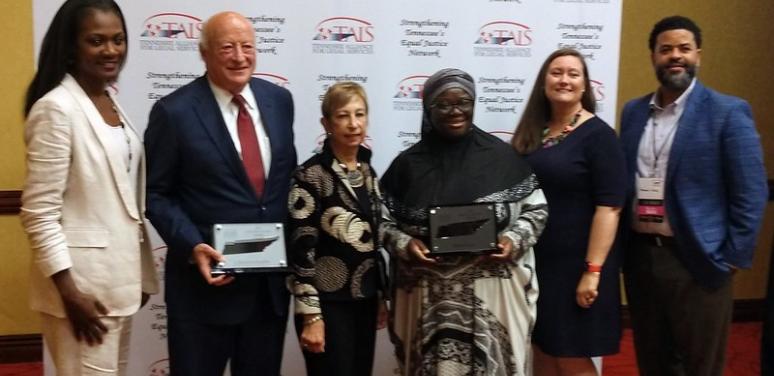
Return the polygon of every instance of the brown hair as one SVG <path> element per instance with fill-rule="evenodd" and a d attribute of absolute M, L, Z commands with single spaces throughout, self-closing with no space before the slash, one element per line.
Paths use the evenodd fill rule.
<path fill-rule="evenodd" d="M 364 89 L 360 84 L 349 81 L 341 81 L 343 82 L 338 82 L 329 87 L 325 94 L 321 105 L 321 109 L 323 117 L 330 120 L 333 111 L 345 105 L 355 97 L 359 97 L 364 101 L 366 112 L 368 112 L 368 103 L 366 94 Z"/>
<path fill-rule="evenodd" d="M 541 143 L 543 129 L 551 116 L 551 105 L 545 95 L 545 79 L 549 66 L 556 58 L 564 56 L 573 56 L 579 59 L 583 67 L 584 85 L 584 91 L 581 98 L 582 108 L 594 114 L 596 107 L 596 102 L 591 88 L 587 65 L 584 58 L 576 49 L 564 48 L 555 51 L 549 55 L 541 67 L 537 77 L 526 107 L 518 124 L 511 142 L 514 148 L 521 154 L 528 154 L 538 149 Z"/>

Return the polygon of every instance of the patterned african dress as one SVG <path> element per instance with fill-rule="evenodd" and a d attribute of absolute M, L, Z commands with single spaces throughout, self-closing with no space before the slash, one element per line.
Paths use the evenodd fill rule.
<path fill-rule="evenodd" d="M 531 170 L 509 145 L 476 128 L 466 139 L 451 145 L 427 137 L 398 156 L 382 179 L 386 205 L 404 233 L 428 243 L 428 227 L 427 206 L 486 202 L 495 204 L 498 233 L 513 240 L 514 250 L 511 260 L 504 262 L 480 261 L 478 256 L 444 256 L 436 265 L 426 266 L 411 261 L 402 238 L 385 241 L 385 246 L 392 251 L 393 294 L 390 329 L 402 375 L 531 375 L 530 339 L 535 320 L 538 289 L 532 248 L 541 232 L 547 216 L 546 201 Z"/>

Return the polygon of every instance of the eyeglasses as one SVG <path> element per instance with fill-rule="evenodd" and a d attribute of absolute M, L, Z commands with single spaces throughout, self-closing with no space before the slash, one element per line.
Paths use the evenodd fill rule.
<path fill-rule="evenodd" d="M 454 108 L 458 109 L 462 112 L 469 112 L 473 109 L 474 101 L 470 99 L 461 99 L 458 103 L 452 104 L 451 103 L 439 102 L 433 103 L 430 107 L 437 110 L 443 114 L 447 114 L 452 112 Z"/>

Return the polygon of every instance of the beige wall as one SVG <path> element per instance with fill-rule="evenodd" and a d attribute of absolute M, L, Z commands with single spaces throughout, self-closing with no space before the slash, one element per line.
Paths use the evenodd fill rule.
<path fill-rule="evenodd" d="M 22 186 L 24 174 L 24 150 L 22 130 L 23 116 L 22 112 L 24 91 L 33 74 L 32 19 L 31 0 L 2 0 L 0 4 L 0 50 L 3 56 L 0 71 L 0 81 L 2 85 L 0 92 L 0 190 L 19 190 Z M 37 316 L 27 308 L 27 296 L 29 253 L 28 245 L 17 216 L 13 215 L 0 215 L 0 252 L 3 262 L 0 262 L 0 335 L 33 333 L 39 331 Z"/>
<path fill-rule="evenodd" d="M 661 17 L 679 13 L 694 18 L 704 31 L 704 44 L 700 76 L 705 83 L 713 88 L 745 98 L 752 104 L 756 121 L 763 140 L 769 177 L 774 177 L 774 106 L 770 106 L 772 82 L 770 64 L 774 59 L 771 37 L 774 33 L 774 26 L 768 22 L 774 15 L 770 0 L 727 1 L 715 0 L 660 0 L 646 1 L 624 0 L 619 89 L 619 109 L 626 100 L 653 90 L 657 84 L 650 64 L 647 39 L 650 28 Z M 0 190 L 21 190 L 23 178 L 22 105 L 23 92 L 33 73 L 31 0 L 0 0 L 0 47 L 4 57 L 0 75 L 3 88 L 0 95 Z M 29 256 L 28 246 L 16 216 L 0 216 L 0 253 L 4 259 L 0 266 L 0 335 L 22 334 L 38 332 L 37 316 L 27 309 L 26 292 Z M 756 299 L 764 296 L 768 265 L 774 232 L 774 208 L 770 203 L 753 270 L 741 272 L 736 279 L 735 294 L 738 299 Z"/>

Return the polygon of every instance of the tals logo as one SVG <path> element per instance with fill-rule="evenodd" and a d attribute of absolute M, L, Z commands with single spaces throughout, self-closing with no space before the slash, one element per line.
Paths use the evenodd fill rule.
<path fill-rule="evenodd" d="M 317 41 L 339 42 L 358 43 L 366 43 L 374 41 L 374 26 L 369 22 L 355 18 L 349 17 L 335 17 L 326 19 L 316 25 L 315 29 L 317 33 L 313 39 Z"/>
<path fill-rule="evenodd" d="M 602 101 L 605 99 L 605 87 L 604 83 L 601 82 L 596 80 L 590 80 L 592 91 L 597 102 Z"/>
<path fill-rule="evenodd" d="M 321 150 L 324 142 L 327 137 L 327 134 L 325 133 L 321 133 L 316 137 L 315 142 L 316 147 Z"/>
<path fill-rule="evenodd" d="M 148 373 L 149 376 L 166 376 L 170 375 L 169 367 L 169 363 L 168 359 L 162 359 L 153 363 L 149 366 Z"/>
<path fill-rule="evenodd" d="M 422 99 L 422 93 L 424 86 L 425 82 L 429 76 L 425 75 L 413 75 L 405 78 L 398 83 L 397 88 L 397 92 L 392 98 L 405 99 Z"/>
<path fill-rule="evenodd" d="M 156 271 L 160 280 L 164 280 L 165 266 L 166 257 L 168 249 L 166 245 L 162 245 L 152 249 L 152 252 Z M 149 241 L 147 238 L 145 241 Z"/>
<path fill-rule="evenodd" d="M 479 36 L 475 43 L 481 45 L 519 46 L 528 46 L 532 44 L 532 31 L 529 26 L 514 22 L 506 21 L 495 21 L 486 24 L 479 29 Z"/>
<path fill-rule="evenodd" d="M 281 87 L 286 87 L 289 83 L 288 79 L 282 76 L 270 73 L 262 72 L 253 73 L 253 77 L 259 78 L 268 81 L 277 85 Z"/>
<path fill-rule="evenodd" d="M 202 24 L 202 20 L 196 17 L 179 13 L 161 13 L 152 16 L 143 21 L 143 31 L 140 37 L 157 38 L 194 39 L 199 39 Z"/>
<path fill-rule="evenodd" d="M 398 111 L 422 111 L 422 96 L 425 82 L 429 76 L 425 75 L 413 75 L 403 78 L 396 86 L 397 91 L 393 96 L 393 110 Z"/>

